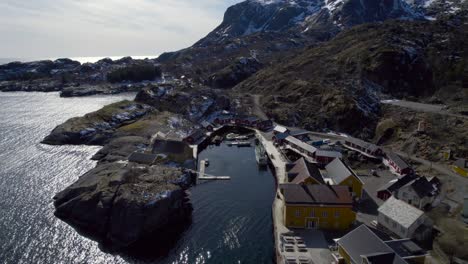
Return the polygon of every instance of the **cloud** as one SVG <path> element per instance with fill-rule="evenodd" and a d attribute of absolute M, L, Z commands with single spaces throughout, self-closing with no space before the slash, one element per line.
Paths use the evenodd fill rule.
<path fill-rule="evenodd" d="M 9 0 L 0 0 L 0 33 L 2 37 L 0 44 L 0 57 L 31 58 L 89 56 L 150 55 L 154 55 L 167 51 L 177 50 L 189 46 L 204 36 L 219 24 L 226 8 L 241 0 L 98 0 L 31 0 L 27 1 Z"/>

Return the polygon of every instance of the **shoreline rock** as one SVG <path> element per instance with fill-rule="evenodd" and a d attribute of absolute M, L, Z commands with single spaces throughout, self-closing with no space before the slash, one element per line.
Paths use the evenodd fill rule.
<path fill-rule="evenodd" d="M 190 185 L 191 177 L 181 169 L 168 167 L 160 165 L 154 166 L 148 166 L 137 164 L 127 164 L 120 162 L 113 162 L 99 165 L 82 176 L 77 181 L 54 197 L 55 215 L 72 226 L 80 230 L 84 235 L 94 238 L 107 247 L 116 250 L 128 247 L 142 238 L 152 234 L 156 235 L 169 231 L 173 233 L 181 232 L 180 227 L 190 219 L 192 209 L 185 191 L 186 186 Z M 158 237 L 158 242 L 167 239 Z M 177 223 L 174 229 L 172 223 Z"/>

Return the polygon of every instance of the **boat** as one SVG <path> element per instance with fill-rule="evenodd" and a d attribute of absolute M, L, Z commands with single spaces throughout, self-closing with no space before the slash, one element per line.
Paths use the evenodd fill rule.
<path fill-rule="evenodd" d="M 229 140 L 233 141 L 234 140 L 240 141 L 241 140 L 247 140 L 251 137 L 248 135 L 241 135 L 233 133 L 230 133 L 226 135 L 226 139 Z"/>
<path fill-rule="evenodd" d="M 268 162 L 268 158 L 265 150 L 262 144 L 257 144 L 255 148 L 255 153 L 257 162 L 259 166 L 266 166 Z"/>
<path fill-rule="evenodd" d="M 226 135 L 226 139 L 229 140 L 235 140 L 236 137 L 241 136 L 239 135 L 234 133 L 230 133 Z"/>
<path fill-rule="evenodd" d="M 251 146 L 251 142 L 249 141 L 232 141 L 226 144 L 229 146 L 233 146 L 244 147 Z"/>

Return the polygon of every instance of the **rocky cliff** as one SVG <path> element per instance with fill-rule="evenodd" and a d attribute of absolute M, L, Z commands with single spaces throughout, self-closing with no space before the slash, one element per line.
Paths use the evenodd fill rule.
<path fill-rule="evenodd" d="M 118 163 L 102 164 L 80 177 L 76 182 L 54 197 L 54 204 L 56 208 L 55 215 L 86 234 L 91 236 L 112 249 L 121 249 L 129 246 L 143 238 L 150 236 L 156 237 L 155 241 L 160 243 L 172 239 L 170 236 L 181 231 L 191 216 L 191 206 L 184 190 L 190 183 L 190 176 L 182 170 L 163 166 L 147 166 Z"/>

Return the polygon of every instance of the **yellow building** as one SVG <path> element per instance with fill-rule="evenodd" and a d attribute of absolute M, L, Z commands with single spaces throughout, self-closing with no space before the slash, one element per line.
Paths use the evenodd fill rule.
<path fill-rule="evenodd" d="M 326 176 L 325 181 L 333 185 L 337 185 L 348 186 L 351 193 L 353 197 L 360 199 L 362 197 L 363 187 L 364 184 L 361 179 L 357 176 L 353 170 L 340 159 L 338 157 L 325 167 L 326 172 Z"/>
<path fill-rule="evenodd" d="M 468 177 L 468 160 L 464 159 L 460 159 L 456 161 L 453 166 L 453 170 L 458 174 L 459 174 L 465 177 Z"/>
<path fill-rule="evenodd" d="M 356 219 L 356 213 L 352 210 L 353 206 L 353 200 L 347 186 L 316 185 L 294 184 L 282 184 L 280 188 L 283 195 L 285 204 L 284 211 L 284 222 L 287 228 L 293 228 L 319 229 L 330 230 L 344 230 L 349 228 Z"/>
<path fill-rule="evenodd" d="M 291 183 L 300 184 L 325 184 L 323 179 L 320 171 L 318 167 L 314 164 L 307 162 L 304 158 L 300 158 L 300 159 L 293 163 L 288 165 L 288 178 Z"/>

